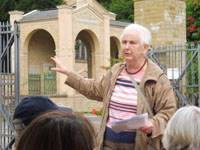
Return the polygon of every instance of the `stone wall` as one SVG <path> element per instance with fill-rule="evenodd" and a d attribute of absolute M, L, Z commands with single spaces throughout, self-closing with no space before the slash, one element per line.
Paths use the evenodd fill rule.
<path fill-rule="evenodd" d="M 186 23 L 185 16 L 186 12 L 185 1 L 177 0 L 135 0 L 134 3 L 134 11 L 135 23 L 137 23 L 145 26 L 152 31 L 152 45 L 159 45 L 163 44 L 168 45 L 175 43 L 182 42 L 186 42 Z"/>
<path fill-rule="evenodd" d="M 93 109 L 100 110 L 100 109 L 103 105 L 102 102 L 94 101 L 95 100 L 90 100 L 80 94 L 77 93 L 76 95 L 67 97 L 68 96 L 52 97 L 48 97 L 51 99 L 57 104 L 60 105 L 67 106 L 72 108 L 74 112 L 92 112 Z"/>

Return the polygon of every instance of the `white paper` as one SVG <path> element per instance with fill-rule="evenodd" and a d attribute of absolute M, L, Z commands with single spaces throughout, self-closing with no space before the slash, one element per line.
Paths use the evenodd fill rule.
<path fill-rule="evenodd" d="M 168 68 L 167 71 L 167 75 L 168 79 L 178 79 L 180 75 L 180 71 L 179 68 Z"/>
<path fill-rule="evenodd" d="M 114 122 L 111 123 L 112 130 L 115 130 L 113 131 L 118 132 L 126 130 L 137 129 L 142 127 L 146 125 L 147 125 L 148 119 L 148 114 L 146 113 L 132 117 L 128 119 L 123 120 Z"/>

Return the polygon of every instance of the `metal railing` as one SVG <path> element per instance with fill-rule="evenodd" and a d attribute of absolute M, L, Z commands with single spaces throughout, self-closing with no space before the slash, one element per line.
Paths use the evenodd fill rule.
<path fill-rule="evenodd" d="M 12 149 L 12 146 L 14 142 L 14 134 L 13 136 L 14 128 L 12 123 L 14 108 L 19 102 L 20 89 L 19 84 L 20 83 L 19 78 L 19 30 L 17 22 L 14 23 L 14 26 L 12 31 L 12 27 L 9 22 L 3 23 L 5 22 L 0 22 L 0 148 L 1 150 L 5 150 Z"/>
<path fill-rule="evenodd" d="M 176 45 L 164 46 L 156 46 L 152 47 L 150 51 L 148 51 L 147 55 L 151 60 L 157 64 L 166 72 L 168 77 L 170 80 L 177 97 L 177 101 L 178 107 L 180 107 L 188 104 L 192 104 L 198 106 L 200 106 L 200 99 L 199 95 L 200 89 L 200 85 L 199 80 L 200 74 L 199 69 L 200 71 L 200 45 L 198 44 L 174 44 Z"/>

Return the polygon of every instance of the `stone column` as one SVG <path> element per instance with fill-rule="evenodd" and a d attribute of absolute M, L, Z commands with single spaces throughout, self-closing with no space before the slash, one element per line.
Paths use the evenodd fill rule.
<path fill-rule="evenodd" d="M 67 3 L 66 4 L 70 6 L 76 3 L 76 0 L 63 0 Z"/>
<path fill-rule="evenodd" d="M 109 14 L 105 14 L 103 15 L 104 17 L 104 22 L 103 26 L 104 30 L 103 29 L 104 33 L 104 39 L 103 37 L 104 41 L 103 40 L 104 45 L 103 49 L 104 51 L 104 64 L 102 65 L 107 66 L 111 65 L 110 64 L 109 60 L 111 55 L 110 54 L 110 19 Z"/>
<path fill-rule="evenodd" d="M 67 66 L 70 70 L 74 70 L 73 68 L 75 59 L 74 52 L 74 42 L 72 36 L 72 8 L 66 5 L 61 5 L 57 7 L 58 9 L 58 15 L 59 33 L 59 47 L 56 51 L 56 54 L 66 67 Z M 57 84 L 58 94 L 62 94 L 60 95 L 66 94 L 70 95 L 74 93 L 74 90 L 66 85 L 64 83 L 67 78 L 67 76 L 60 73 L 57 73 Z"/>
<path fill-rule="evenodd" d="M 8 12 L 10 16 L 10 23 L 12 27 L 12 30 L 14 30 L 14 22 L 16 21 L 20 21 L 18 20 L 22 19 L 24 12 L 15 10 L 16 11 L 10 11 Z M 14 61 L 15 57 L 14 52 L 14 47 L 13 45 L 11 51 L 12 55 L 12 59 L 11 57 L 12 61 L 12 65 L 11 63 L 12 67 L 12 72 L 13 74 L 15 70 L 13 69 L 15 68 L 14 65 L 15 59 Z"/>
<path fill-rule="evenodd" d="M 186 42 L 186 22 L 185 17 L 186 11 L 185 0 L 134 0 L 134 13 L 135 23 L 143 25 L 149 29 L 152 33 L 152 45 L 170 45 L 176 43 L 180 43 Z"/>
<path fill-rule="evenodd" d="M 10 21 L 11 25 L 14 25 L 14 22 L 15 20 L 18 21 L 21 19 L 22 19 L 24 12 L 15 10 L 14 11 L 10 11 L 8 12 L 10 16 Z"/>

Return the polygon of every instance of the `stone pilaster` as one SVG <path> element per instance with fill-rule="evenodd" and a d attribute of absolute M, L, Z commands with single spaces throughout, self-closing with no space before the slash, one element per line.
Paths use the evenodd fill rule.
<path fill-rule="evenodd" d="M 104 39 L 103 44 L 104 42 L 104 49 L 103 47 L 104 53 L 104 66 L 109 66 L 110 64 L 109 60 L 110 58 L 110 19 L 109 14 L 104 14 Z"/>
<path fill-rule="evenodd" d="M 10 18 L 10 22 L 12 26 L 13 25 L 15 20 L 18 21 L 21 19 L 22 19 L 24 12 L 15 10 L 13 11 L 9 11 Z"/>
<path fill-rule="evenodd" d="M 61 5 L 57 7 L 58 9 L 58 15 L 59 33 L 59 47 L 56 51 L 56 54 L 63 63 L 66 66 L 71 70 L 75 70 L 73 69 L 74 63 L 74 42 L 72 36 L 72 8 L 66 5 Z M 73 90 L 63 83 L 66 80 L 67 76 L 59 73 L 57 75 L 57 81 L 58 94 L 64 95 L 62 94 L 68 94 L 70 95 L 74 93 L 74 90 Z"/>

